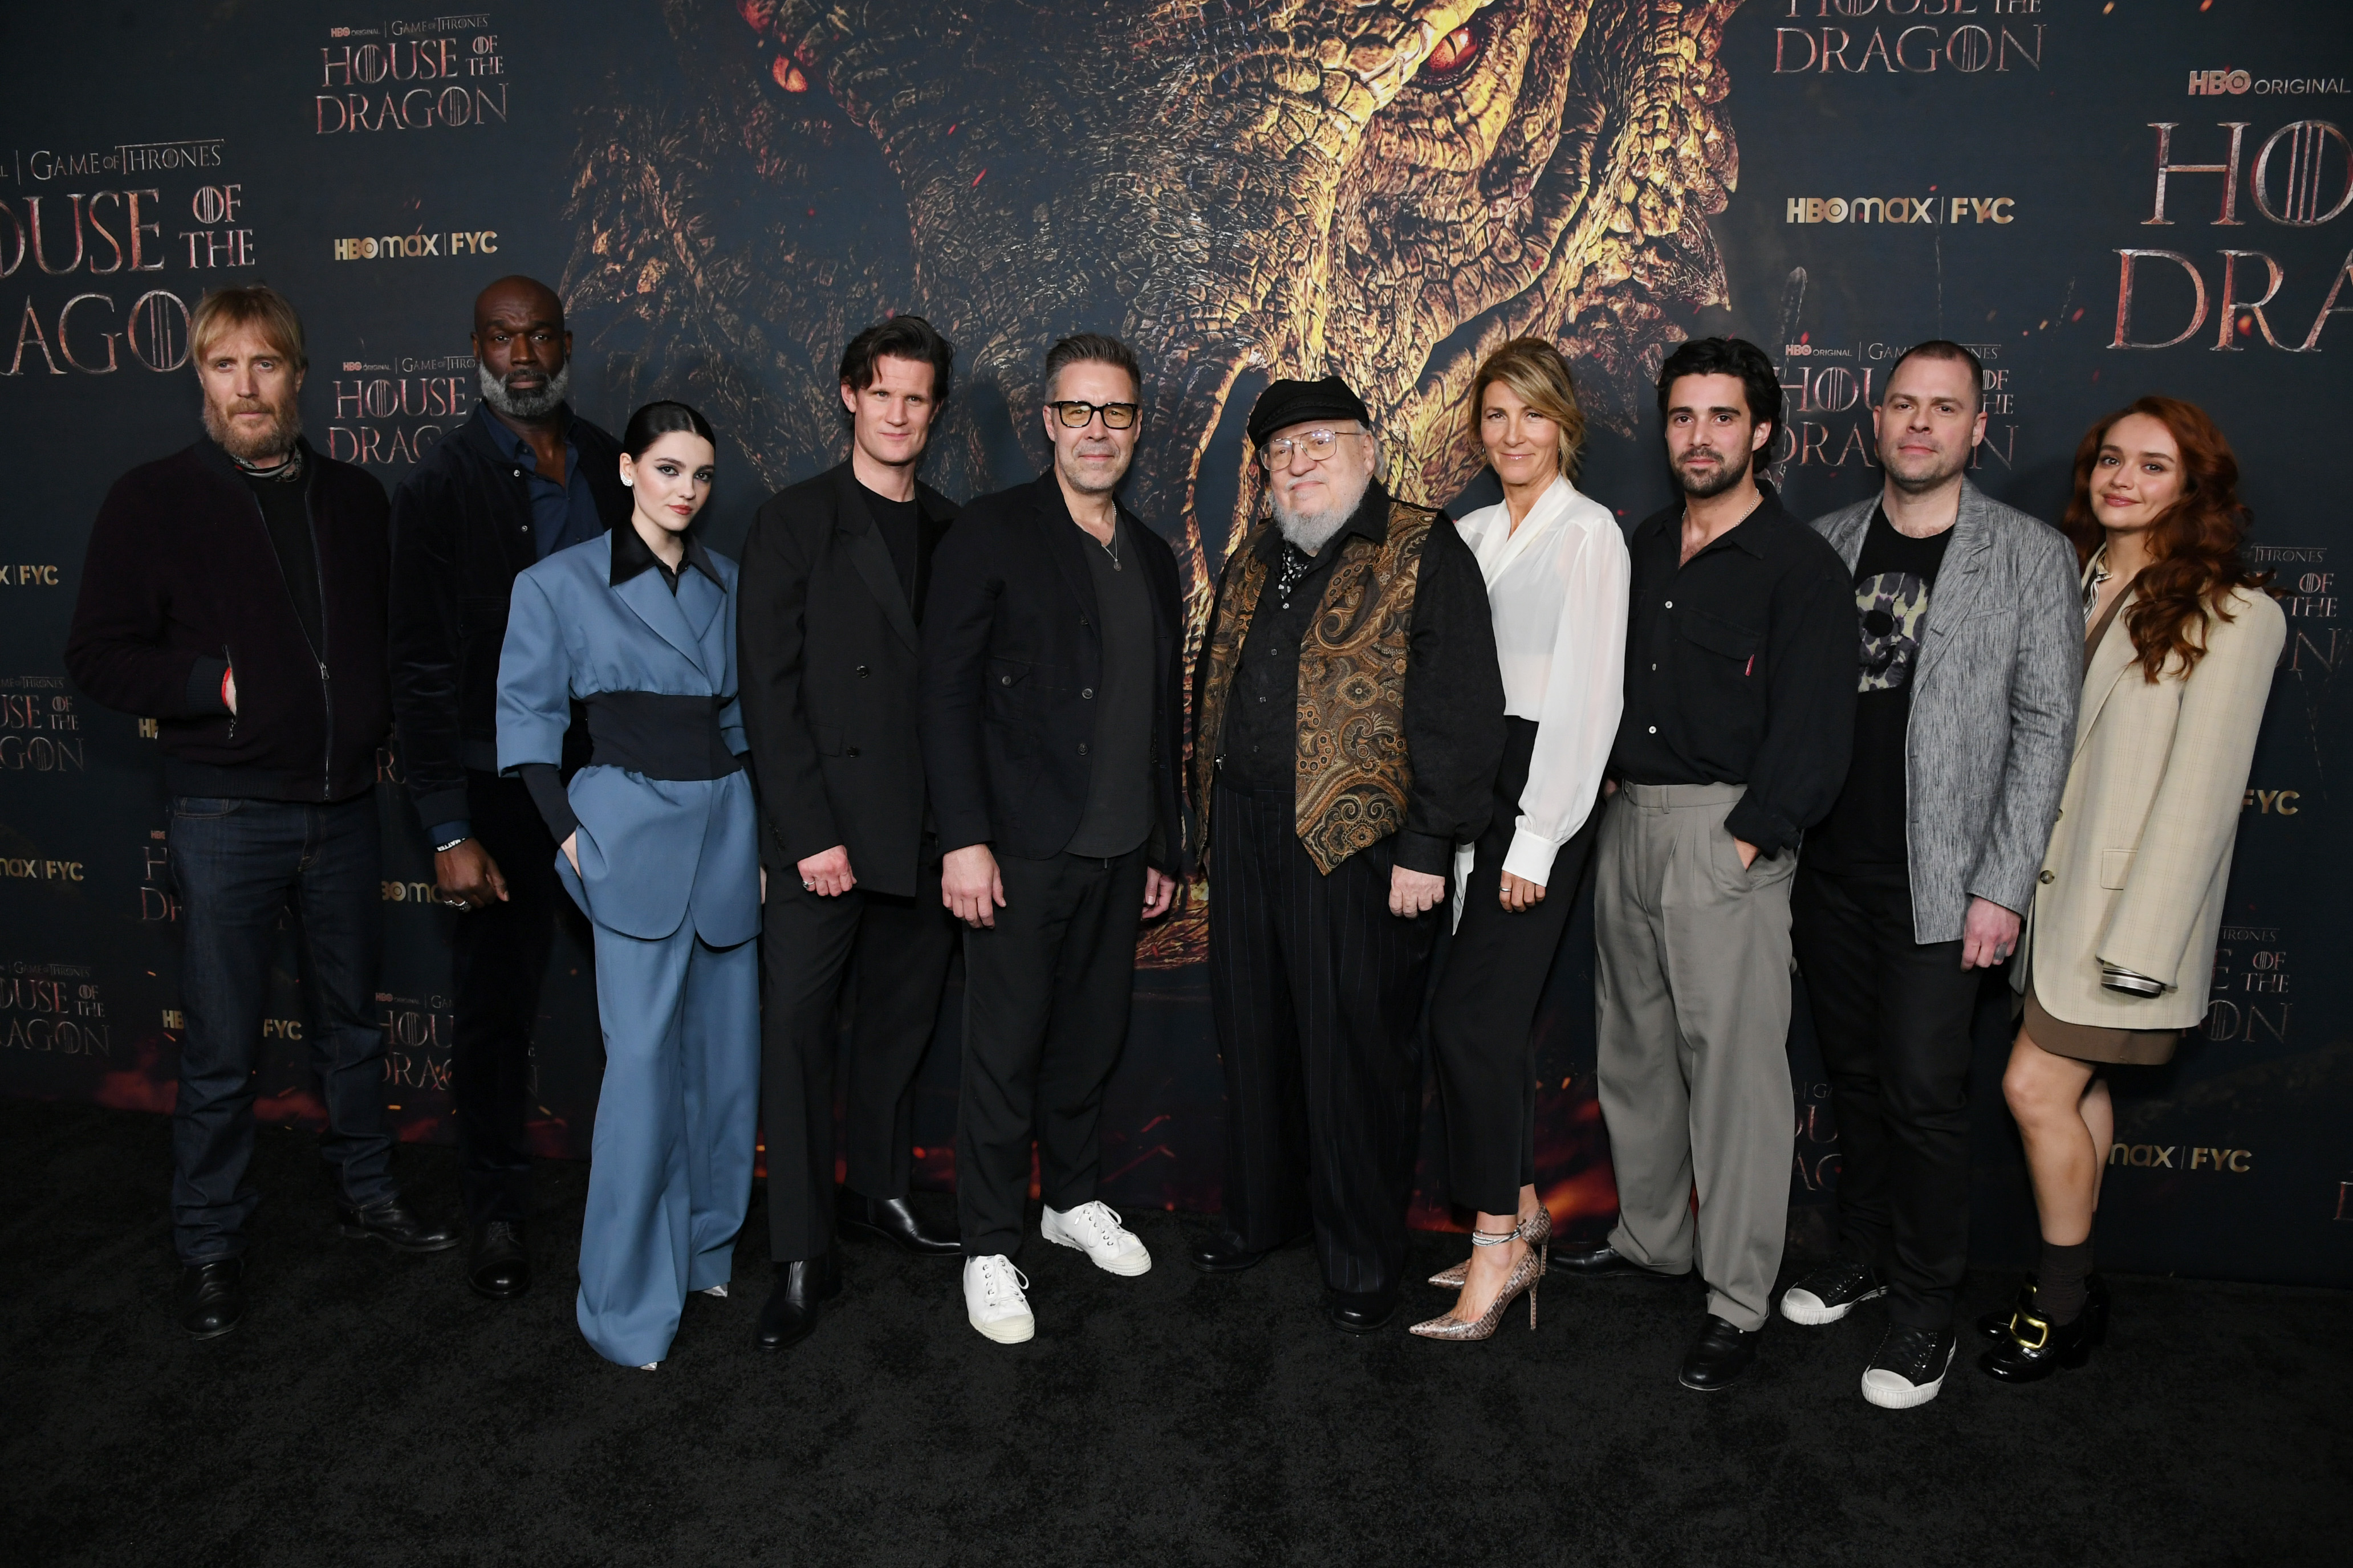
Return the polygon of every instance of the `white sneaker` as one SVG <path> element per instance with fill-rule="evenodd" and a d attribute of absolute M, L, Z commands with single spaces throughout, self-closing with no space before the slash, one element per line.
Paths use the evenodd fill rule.
<path fill-rule="evenodd" d="M 1033 1339 L 1035 1321 L 1023 1292 L 1029 1282 L 1004 1254 L 967 1259 L 964 1266 L 964 1291 L 969 1323 L 981 1334 L 999 1343 L 1020 1343 Z"/>
<path fill-rule="evenodd" d="M 1100 1201 L 1091 1201 L 1065 1213 L 1045 1206 L 1040 1232 L 1048 1242 L 1084 1251 L 1100 1269 L 1130 1278 L 1148 1272 L 1152 1265 L 1150 1255 L 1140 1239 L 1122 1226 L 1120 1215 Z"/>

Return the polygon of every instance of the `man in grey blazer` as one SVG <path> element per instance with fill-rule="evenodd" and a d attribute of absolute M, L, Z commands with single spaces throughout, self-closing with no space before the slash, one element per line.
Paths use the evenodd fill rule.
<path fill-rule="evenodd" d="M 1965 476 L 1985 427 L 1980 363 L 1966 347 L 1938 339 L 1910 348 L 1891 371 L 1875 417 L 1883 492 L 1812 522 L 1853 574 L 1859 649 L 1853 743 L 1844 786 L 1828 816 L 1806 837 L 1793 894 L 1792 941 L 1830 1079 L 1841 1148 L 1839 1258 L 1786 1291 L 1781 1313 L 1799 1324 L 1828 1324 L 1874 1296 L 1887 1295 L 1889 1325 L 1861 1381 L 1867 1401 L 1901 1409 L 1934 1399 L 1955 1352 L 1954 1300 L 1967 1261 L 1968 1180 L 1967 1081 L 1978 980 L 2014 951 L 2066 776 L 2081 675 L 2082 624 L 2073 550 L 2057 530 L 1986 497 Z"/>

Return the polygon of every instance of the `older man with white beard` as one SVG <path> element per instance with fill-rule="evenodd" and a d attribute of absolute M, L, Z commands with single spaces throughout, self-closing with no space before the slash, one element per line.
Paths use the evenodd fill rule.
<path fill-rule="evenodd" d="M 1209 859 L 1211 996 L 1227 1084 L 1226 1232 L 1191 1248 L 1188 1259 L 1204 1273 L 1233 1273 L 1313 1233 L 1324 1276 L 1326 1316 L 1344 1331 L 1372 1333 L 1390 1320 L 1398 1299 L 1420 1105 L 1417 1023 L 1456 847 L 1474 840 L 1486 823 L 1504 737 L 1504 699 L 1483 581 L 1475 557 L 1442 512 L 1394 500 L 1376 478 L 1377 445 L 1364 402 L 1337 376 L 1272 383 L 1256 402 L 1247 427 L 1267 478 L 1272 511 L 1229 557 L 1195 684 L 1194 802 Z"/>

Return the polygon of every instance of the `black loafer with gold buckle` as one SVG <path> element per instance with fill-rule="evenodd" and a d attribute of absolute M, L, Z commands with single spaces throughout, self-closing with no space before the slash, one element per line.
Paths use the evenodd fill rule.
<path fill-rule="evenodd" d="M 2068 1324 L 2053 1325 L 2022 1303 L 2013 1314 L 2002 1340 L 1978 1356 L 1979 1370 L 2004 1382 L 2029 1383 L 2043 1379 L 2061 1368 L 2073 1370 L 2085 1365 L 2094 1346 L 2105 1340 L 2107 1313 L 2086 1303 L 2085 1310 Z"/>

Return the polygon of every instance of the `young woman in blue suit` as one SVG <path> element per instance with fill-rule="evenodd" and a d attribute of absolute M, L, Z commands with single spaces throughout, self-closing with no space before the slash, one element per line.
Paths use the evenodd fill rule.
<path fill-rule="evenodd" d="M 624 435 L 619 475 L 634 499 L 629 525 L 553 554 L 518 576 L 499 670 L 498 759 L 501 772 L 522 776 L 561 847 L 556 874 L 595 925 L 597 996 L 607 1063 L 594 1131 L 576 1312 L 584 1336 L 609 1361 L 650 1370 L 666 1356 L 689 1291 L 723 1296 L 751 1184 L 758 1083 L 757 936 L 761 900 L 754 807 L 736 689 L 736 563 L 706 550 L 688 531 L 712 490 L 716 445 L 704 417 L 681 403 L 658 402 L 638 410 Z M 574 700 L 583 704 L 594 750 L 566 789 L 557 767 Z"/>

